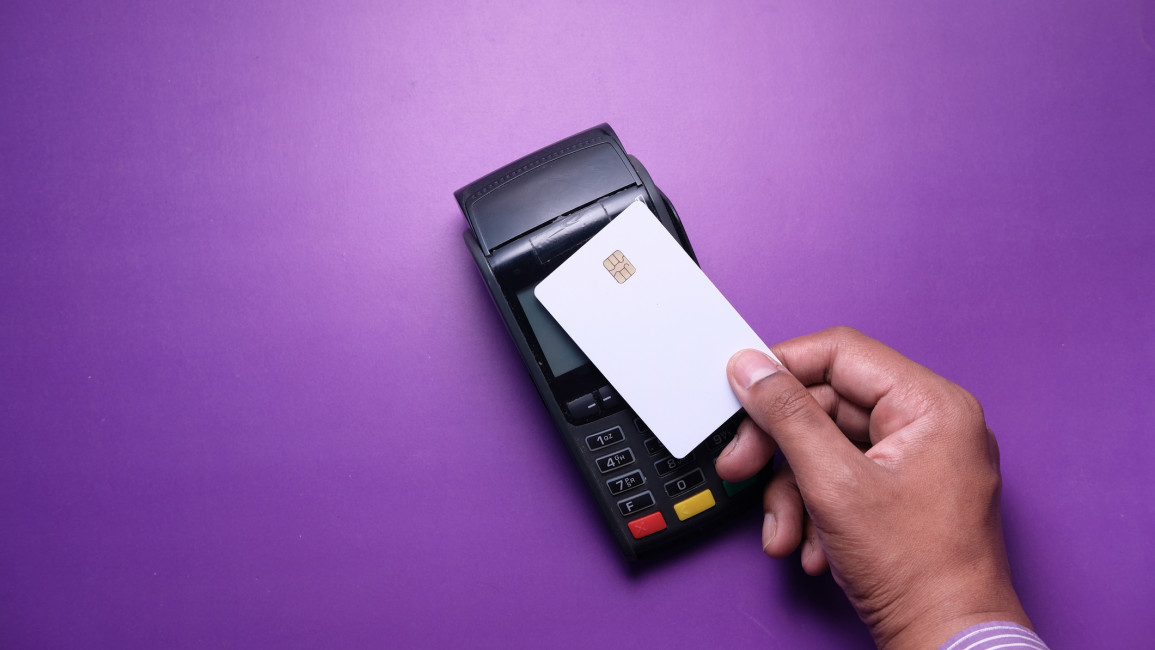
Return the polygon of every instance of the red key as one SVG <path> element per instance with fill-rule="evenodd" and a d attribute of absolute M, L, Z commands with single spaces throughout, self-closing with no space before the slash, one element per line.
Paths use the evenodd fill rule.
<path fill-rule="evenodd" d="M 661 513 L 656 512 L 628 522 L 628 526 L 635 539 L 639 539 L 666 529 L 667 525 Z"/>

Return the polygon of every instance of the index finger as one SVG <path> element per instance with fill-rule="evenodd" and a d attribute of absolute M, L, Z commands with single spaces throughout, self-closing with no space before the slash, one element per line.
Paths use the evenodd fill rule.
<path fill-rule="evenodd" d="M 945 383 L 944 379 L 882 343 L 848 327 L 838 327 L 788 340 L 771 348 L 785 366 L 804 386 L 827 384 L 841 397 L 871 413 L 870 429 L 872 443 L 913 422 L 923 412 L 928 390 Z"/>

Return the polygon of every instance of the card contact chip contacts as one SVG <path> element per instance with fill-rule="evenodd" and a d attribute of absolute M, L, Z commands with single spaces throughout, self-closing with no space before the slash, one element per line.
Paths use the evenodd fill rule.
<path fill-rule="evenodd" d="M 603 265 L 617 281 L 619 284 L 623 283 L 631 277 L 635 273 L 636 269 L 624 255 L 620 250 L 614 250 L 616 251 L 603 261 Z"/>

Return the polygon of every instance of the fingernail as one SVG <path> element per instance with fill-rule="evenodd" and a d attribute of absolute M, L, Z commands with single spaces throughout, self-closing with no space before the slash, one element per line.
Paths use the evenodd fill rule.
<path fill-rule="evenodd" d="M 763 543 L 762 547 L 764 552 L 773 540 L 776 533 L 777 525 L 776 518 L 772 512 L 766 512 L 764 519 L 762 537 Z"/>
<path fill-rule="evenodd" d="M 723 449 L 719 454 L 719 458 L 725 457 L 732 453 L 736 449 L 737 445 L 738 438 L 736 435 Z"/>
<path fill-rule="evenodd" d="M 779 371 L 782 368 L 761 351 L 747 349 L 736 354 L 731 361 L 733 374 L 740 386 L 747 389 L 757 382 Z"/>

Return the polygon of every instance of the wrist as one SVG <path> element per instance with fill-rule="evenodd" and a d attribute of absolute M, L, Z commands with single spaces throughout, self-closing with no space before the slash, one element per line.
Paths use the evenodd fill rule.
<path fill-rule="evenodd" d="M 1023 609 L 1007 572 L 997 570 L 991 571 L 973 571 L 955 580 L 935 580 L 925 589 L 910 592 L 888 612 L 883 612 L 876 622 L 868 622 L 876 643 L 881 650 L 897 650 L 938 648 L 954 634 L 970 626 L 990 621 L 1009 621 L 1031 629 L 1032 625 Z"/>

